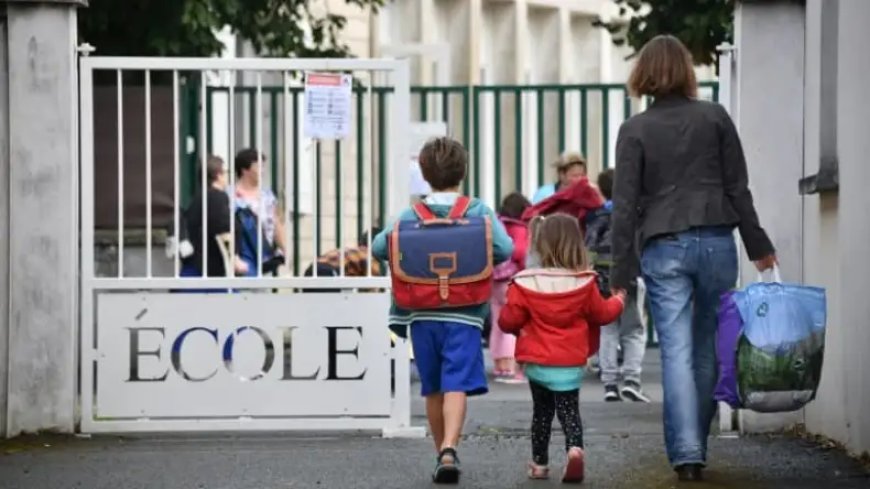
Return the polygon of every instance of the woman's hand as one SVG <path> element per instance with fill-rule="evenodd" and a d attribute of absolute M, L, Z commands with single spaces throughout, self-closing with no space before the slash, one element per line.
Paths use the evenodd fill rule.
<path fill-rule="evenodd" d="M 772 253 L 754 262 L 756 267 L 759 272 L 763 272 L 767 270 L 772 269 L 778 265 L 778 261 L 776 255 Z"/>
<path fill-rule="evenodd" d="M 626 302 L 625 301 L 627 294 L 626 290 L 622 289 L 612 289 L 612 294 L 613 296 L 619 298 L 622 302 Z"/>

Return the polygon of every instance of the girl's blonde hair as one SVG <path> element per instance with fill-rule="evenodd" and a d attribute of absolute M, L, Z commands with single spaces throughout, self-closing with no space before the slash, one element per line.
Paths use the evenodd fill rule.
<path fill-rule="evenodd" d="M 547 268 L 558 268 L 581 271 L 589 269 L 583 235 L 579 222 L 575 217 L 561 213 L 557 213 L 547 216 L 537 216 L 530 222 L 530 231 L 533 249 L 539 258 L 541 266 Z"/>

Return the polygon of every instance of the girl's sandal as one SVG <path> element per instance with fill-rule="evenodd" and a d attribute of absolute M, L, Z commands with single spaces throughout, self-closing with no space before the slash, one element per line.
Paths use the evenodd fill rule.
<path fill-rule="evenodd" d="M 455 484 L 459 482 L 460 471 L 459 466 L 459 459 L 455 450 L 449 447 L 441 450 L 438 456 L 436 468 L 432 476 L 433 482 L 440 484 Z"/>
<path fill-rule="evenodd" d="M 548 466 L 538 465 L 533 462 L 528 463 L 528 478 L 534 480 L 544 480 L 549 478 L 549 471 Z"/>

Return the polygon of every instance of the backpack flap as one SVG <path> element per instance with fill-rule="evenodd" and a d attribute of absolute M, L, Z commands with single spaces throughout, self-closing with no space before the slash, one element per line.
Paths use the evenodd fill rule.
<path fill-rule="evenodd" d="M 490 220 L 486 217 L 463 217 L 468 204 L 456 211 L 460 201 L 448 218 L 439 218 L 418 208 L 414 209 L 422 219 L 417 221 L 400 221 L 396 223 L 390 241 L 390 264 L 397 304 L 401 307 L 411 309 L 461 306 L 485 303 L 489 298 L 493 270 L 492 253 L 492 232 Z"/>

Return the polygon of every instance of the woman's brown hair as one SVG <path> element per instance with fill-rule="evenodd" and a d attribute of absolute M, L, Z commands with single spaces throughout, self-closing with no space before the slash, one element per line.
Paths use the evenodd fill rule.
<path fill-rule="evenodd" d="M 697 95 L 697 82 L 694 71 L 692 57 L 690 53 L 680 40 L 673 36 L 667 35 L 659 35 L 647 42 L 641 50 L 636 63 L 629 77 L 627 85 L 632 95 L 636 97 L 647 95 L 655 97 L 661 97 L 669 95 L 680 95 L 694 99 Z"/>
<path fill-rule="evenodd" d="M 547 268 L 557 268 L 581 271 L 589 269 L 583 236 L 578 220 L 574 217 L 560 212 L 547 216 L 539 216 L 533 219 L 530 225 L 530 232 L 535 253 L 539 257 L 541 266 Z"/>

